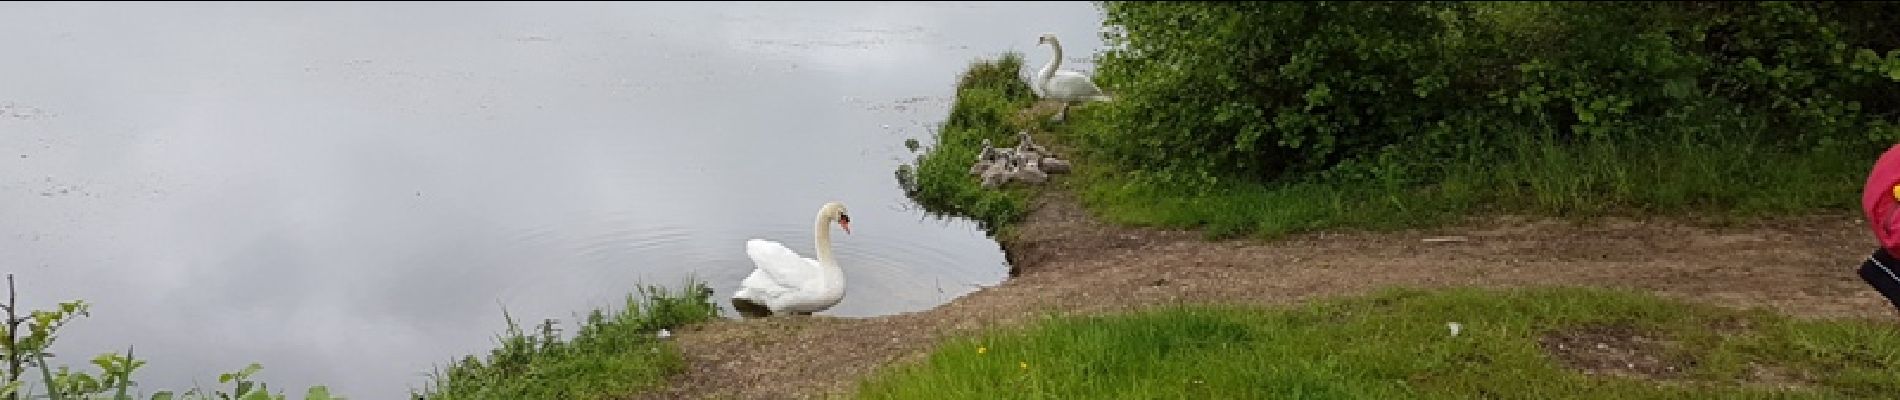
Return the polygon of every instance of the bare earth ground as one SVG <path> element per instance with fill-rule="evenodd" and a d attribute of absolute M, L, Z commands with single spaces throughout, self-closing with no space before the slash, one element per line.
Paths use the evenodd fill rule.
<path fill-rule="evenodd" d="M 1895 319 L 1892 309 L 1853 272 L 1874 244 L 1853 216 L 1798 217 L 1727 228 L 1708 228 L 1670 221 L 1609 220 L 1582 224 L 1541 219 L 1487 218 L 1448 228 L 1387 233 L 1304 234 L 1268 242 L 1255 240 L 1205 241 L 1196 233 L 1105 225 L 1084 211 L 1070 192 L 1057 189 L 1040 193 L 1018 236 L 1003 243 L 1020 276 L 928 311 L 876 318 L 790 317 L 720 321 L 686 329 L 676 337 L 690 366 L 649 398 L 808 398 L 847 395 L 857 381 L 882 367 L 920 359 L 941 339 L 987 327 L 1012 326 L 1041 318 L 1046 312 L 1087 313 L 1128 310 L 1177 302 L 1282 305 L 1323 297 L 1363 294 L 1393 286 L 1421 288 L 1456 286 L 1505 287 L 1572 285 L 1637 289 L 1671 298 L 1739 308 L 1761 307 L 1801 317 Z M 1546 347 L 1606 342 L 1617 347 L 1641 347 L 1642 337 L 1583 334 L 1545 338 Z M 1667 376 L 1674 372 L 1666 361 L 1631 362 L 1635 374 Z M 1426 241 L 1447 236 L 1463 237 L 1464 241 Z M 1614 358 L 1619 365 L 1634 355 Z"/>

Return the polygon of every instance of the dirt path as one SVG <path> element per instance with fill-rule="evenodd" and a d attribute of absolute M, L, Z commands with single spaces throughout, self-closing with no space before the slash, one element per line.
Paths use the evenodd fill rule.
<path fill-rule="evenodd" d="M 1045 190 L 1036 200 L 1018 239 L 1004 244 L 1020 276 L 926 312 L 866 319 L 799 317 L 717 322 L 685 330 L 678 337 L 690 367 L 649 398 L 808 398 L 847 393 L 857 380 L 890 363 L 917 360 L 943 337 L 989 326 L 1007 326 L 1037 318 L 1045 311 L 1084 313 L 1124 310 L 1178 302 L 1279 305 L 1327 296 L 1362 294 L 1388 287 L 1580 285 L 1637 289 L 1672 298 L 1736 307 L 1763 307 L 1805 317 L 1893 318 L 1889 307 L 1852 272 L 1873 243 L 1852 216 L 1790 218 L 1719 230 L 1666 221 L 1604 221 L 1583 226 L 1537 219 L 1492 218 L 1455 227 L 1393 233 L 1306 234 L 1274 241 L 1203 241 L 1197 233 L 1109 226 L 1093 219 L 1066 190 Z M 1464 242 L 1425 242 L 1426 238 L 1463 235 Z"/>

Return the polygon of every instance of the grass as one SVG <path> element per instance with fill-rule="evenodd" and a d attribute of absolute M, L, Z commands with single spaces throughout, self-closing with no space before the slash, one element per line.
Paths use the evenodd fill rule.
<path fill-rule="evenodd" d="M 979 180 L 968 173 L 986 138 L 996 147 L 1014 146 L 1017 132 L 1032 128 L 1033 120 L 1022 118 L 1019 112 L 1034 102 L 1034 95 L 1021 75 L 1023 58 L 1020 53 L 1008 52 L 997 58 L 975 61 L 957 80 L 955 101 L 947 118 L 938 129 L 934 142 L 918 159 L 915 164 L 900 167 L 897 174 L 909 197 L 930 212 L 941 215 L 955 215 L 973 219 L 994 235 L 1004 231 L 1027 214 L 1028 193 L 1019 186 L 1010 186 L 997 190 L 982 188 Z"/>
<path fill-rule="evenodd" d="M 1685 216 L 1717 223 L 1791 214 L 1841 212 L 1855 209 L 1866 169 L 1879 150 L 1789 152 L 1745 143 L 1660 140 L 1641 143 L 1602 142 L 1562 145 L 1528 138 L 1512 145 L 1509 151 L 1493 160 L 1446 163 L 1441 177 L 1428 184 L 1404 184 L 1362 179 L 1310 179 L 1286 182 L 1223 181 L 1206 189 L 1166 183 L 1167 179 L 1143 179 L 1143 172 L 1084 154 L 1076 164 L 1076 187 L 1085 205 L 1107 220 L 1121 224 L 1201 229 L 1213 238 L 1251 234 L 1264 237 L 1326 229 L 1390 230 L 1438 225 L 1467 215 L 1490 213 L 1518 213 L 1568 218 L 1663 215 Z M 1077 129 L 1113 129 L 1083 108 L 1070 111 L 1076 124 L 1057 128 L 1053 140 L 1060 141 Z"/>
<path fill-rule="evenodd" d="M 512 319 L 508 319 L 508 331 L 500 337 L 501 347 L 491 351 L 485 361 L 470 355 L 433 375 L 423 395 L 430 399 L 597 399 L 629 394 L 661 385 L 664 377 L 684 368 L 683 359 L 676 349 L 657 335 L 658 331 L 717 317 L 718 309 L 710 300 L 711 292 L 702 282 L 692 281 L 679 293 L 655 286 L 642 287 L 640 295 L 645 299 L 628 296 L 624 308 L 610 313 L 600 310 L 593 311 L 571 339 L 562 340 L 551 324 L 544 324 L 534 333 L 523 333 Z"/>
<path fill-rule="evenodd" d="M 1085 317 L 1053 317 L 1033 327 L 947 341 L 920 363 L 887 370 L 860 384 L 859 397 L 872 399 L 1201 398 L 1394 398 L 1419 399 L 1508 398 L 1860 398 L 1888 396 L 1900 388 L 1900 331 L 1864 321 L 1802 321 L 1759 311 L 1739 311 L 1679 303 L 1642 295 L 1593 289 L 1550 288 L 1507 291 L 1468 289 L 1429 291 L 1394 289 L 1376 295 L 1281 309 L 1177 306 L 1128 315 Z M 1682 374 L 1665 383 L 1631 378 L 1591 377 L 1563 367 L 1538 341 L 1550 332 L 1575 332 L 1588 327 L 1619 327 L 1662 341 L 1653 354 L 1681 367 Z M 1809 378 L 1785 393 L 1765 386 L 1737 384 L 1749 378 L 1751 365 L 1769 366 L 1786 376 Z M 1461 322 L 1461 334 L 1452 337 L 1446 322 Z"/>

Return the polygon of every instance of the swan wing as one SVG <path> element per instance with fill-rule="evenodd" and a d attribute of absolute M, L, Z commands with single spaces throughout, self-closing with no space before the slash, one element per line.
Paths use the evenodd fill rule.
<path fill-rule="evenodd" d="M 801 256 L 778 242 L 760 239 L 752 239 L 747 242 L 746 251 L 758 269 L 742 284 L 753 287 L 755 283 L 768 283 L 783 290 L 797 290 L 820 275 L 816 261 Z M 769 282 L 754 282 L 753 277 L 760 277 Z M 772 292 L 771 288 L 761 288 Z"/>
<path fill-rule="evenodd" d="M 1086 80 L 1091 79 L 1085 74 L 1074 70 L 1062 69 L 1064 70 L 1059 70 L 1054 74 L 1054 78 L 1059 79 L 1077 79 Z"/>
<path fill-rule="evenodd" d="M 1102 91 L 1092 81 L 1089 77 L 1074 71 L 1064 70 L 1055 74 L 1049 81 L 1045 90 L 1051 94 L 1062 97 L 1081 97 L 1102 95 Z"/>

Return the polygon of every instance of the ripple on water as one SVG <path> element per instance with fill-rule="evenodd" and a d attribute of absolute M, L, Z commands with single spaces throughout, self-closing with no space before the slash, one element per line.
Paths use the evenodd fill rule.
<path fill-rule="evenodd" d="M 677 286 L 689 271 L 676 266 L 698 264 L 708 257 L 694 245 L 702 241 L 694 229 L 678 225 L 633 223 L 630 219 L 609 217 L 571 224 L 554 224 L 519 230 L 509 237 L 528 251 L 545 254 L 546 264 L 526 266 L 511 275 L 515 278 L 507 285 L 505 297 L 540 296 L 553 298 L 578 296 L 600 301 L 625 295 L 637 285 Z"/>

